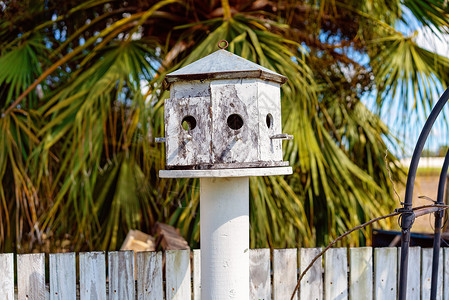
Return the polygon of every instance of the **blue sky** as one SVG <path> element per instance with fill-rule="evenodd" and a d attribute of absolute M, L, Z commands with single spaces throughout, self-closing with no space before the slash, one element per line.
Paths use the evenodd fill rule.
<path fill-rule="evenodd" d="M 430 112 L 418 104 L 417 106 L 416 113 L 408 113 L 405 118 L 405 123 L 402 119 L 400 103 L 399 99 L 386 99 L 385 109 L 380 113 L 382 121 L 388 125 L 393 134 L 401 140 L 404 153 L 394 145 L 390 144 L 388 149 L 392 152 L 401 157 L 407 157 L 412 155 L 414 148 L 426 119 Z M 397 23 L 395 28 L 406 36 L 413 36 L 413 40 L 421 47 L 447 57 L 449 57 L 449 35 L 437 34 L 429 28 L 422 26 L 404 6 L 404 17 L 406 21 Z M 449 120 L 445 121 L 445 116 L 449 118 L 449 108 L 447 105 L 444 110 L 437 120 L 428 138 L 425 149 L 436 151 L 440 146 L 449 144 L 448 137 L 448 128 Z M 366 95 L 362 100 L 371 110 L 375 110 L 375 95 Z M 445 91 L 440 84 L 433 93 L 433 103 L 436 103 L 440 96 Z M 408 103 L 413 103 L 416 99 L 410 98 Z"/>

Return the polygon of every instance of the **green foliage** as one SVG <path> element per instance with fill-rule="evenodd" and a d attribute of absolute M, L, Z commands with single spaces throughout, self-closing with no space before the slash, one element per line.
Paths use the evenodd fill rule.
<path fill-rule="evenodd" d="M 446 86 L 448 60 L 417 46 L 413 41 L 394 30 L 394 23 L 401 19 L 401 10 L 405 5 L 426 26 L 433 25 L 439 31 L 447 31 L 447 7 L 441 1 L 369 1 L 206 1 L 134 1 L 92 0 L 84 2 L 73 1 L 4 1 L 0 21 L 0 191 L 0 248 L 27 252 L 48 240 L 54 245 L 69 237 L 72 250 L 117 249 L 129 229 L 138 228 L 149 231 L 156 220 L 176 225 L 193 247 L 199 242 L 199 180 L 167 180 L 158 178 L 157 172 L 165 166 L 163 148 L 153 142 L 155 136 L 163 136 L 163 100 L 169 96 L 163 81 L 165 74 L 216 51 L 218 42 L 223 39 L 229 40 L 229 51 L 283 74 L 289 79 L 282 89 L 283 129 L 296 138 L 284 144 L 284 158 L 293 165 L 294 175 L 251 179 L 251 246 L 256 247 L 286 247 L 323 245 L 345 231 L 371 218 L 390 212 L 396 205 L 384 158 L 387 144 L 399 144 L 376 114 L 368 110 L 359 99 L 376 92 L 378 108 L 385 107 L 387 96 L 396 96 L 407 112 L 416 110 L 416 103 L 409 108 L 408 97 L 413 97 L 425 107 L 431 106 L 433 93 L 441 85 Z M 388 154 L 388 163 L 394 180 L 400 180 L 403 173 L 395 156 Z M 366 231 L 344 243 L 356 246 L 370 239 Z"/>

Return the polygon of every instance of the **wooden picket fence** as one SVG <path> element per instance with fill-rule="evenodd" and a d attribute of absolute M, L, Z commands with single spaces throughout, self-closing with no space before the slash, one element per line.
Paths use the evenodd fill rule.
<path fill-rule="evenodd" d="M 15 254 L 0 254 L 0 299 L 121 299 L 158 299 L 197 300 L 201 298 L 200 273 L 200 250 L 167 250 L 164 257 L 162 252 L 138 252 L 135 259 L 133 252 L 129 251 L 103 252 L 93 252 L 79 253 L 78 262 L 76 253 L 49 254 L 47 267 L 45 254 L 18 254 L 14 263 Z M 365 248 L 335 248 L 328 251 L 323 258 L 317 261 L 302 281 L 297 299 L 393 299 L 397 298 L 399 248 Z M 320 250 L 316 248 L 302 248 L 298 249 L 279 249 L 271 251 L 267 249 L 258 249 L 250 250 L 250 299 L 269 299 L 280 300 L 289 299 L 294 288 L 299 274 Z M 412 247 L 409 255 L 408 299 L 429 299 L 432 255 L 432 249 Z M 449 249 L 445 248 L 441 250 L 438 295 L 438 299 L 449 300 Z M 162 267 L 165 259 L 165 271 Z"/>

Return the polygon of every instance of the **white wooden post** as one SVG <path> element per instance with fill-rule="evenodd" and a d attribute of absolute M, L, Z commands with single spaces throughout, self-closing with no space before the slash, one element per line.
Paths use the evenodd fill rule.
<path fill-rule="evenodd" d="M 249 177 L 239 178 L 201 178 L 200 185 L 200 209 L 201 223 L 200 232 L 201 254 L 201 276 L 202 280 L 201 289 L 202 299 L 248 299 L 249 295 Z"/>

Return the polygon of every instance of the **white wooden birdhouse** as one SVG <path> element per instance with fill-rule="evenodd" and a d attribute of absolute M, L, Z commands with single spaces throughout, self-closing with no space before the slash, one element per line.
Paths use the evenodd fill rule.
<path fill-rule="evenodd" d="M 282 139 L 289 139 L 293 137 L 282 133 L 280 87 L 288 78 L 231 53 L 225 50 L 219 50 L 166 76 L 166 80 L 170 85 L 170 98 L 165 100 L 165 126 L 166 164 L 168 169 L 189 169 L 196 170 L 277 167 L 287 166 L 288 162 L 282 160 Z"/>

